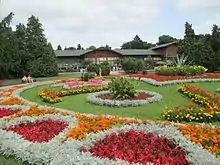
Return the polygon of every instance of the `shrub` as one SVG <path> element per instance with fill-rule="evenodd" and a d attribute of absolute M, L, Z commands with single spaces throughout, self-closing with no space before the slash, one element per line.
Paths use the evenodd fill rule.
<path fill-rule="evenodd" d="M 99 75 L 100 69 L 101 67 L 101 75 L 104 76 L 108 76 L 110 73 L 110 66 L 108 62 L 104 62 L 100 64 L 94 63 L 90 64 L 87 68 L 87 71 L 91 72 L 95 72 L 98 76 Z"/>
<path fill-rule="evenodd" d="M 110 92 L 113 93 L 113 97 L 116 99 L 126 99 L 130 98 L 135 97 L 136 93 L 134 85 L 127 79 L 125 78 L 115 78 L 117 79 L 112 79 L 110 85 Z"/>
<path fill-rule="evenodd" d="M 90 72 L 95 72 L 98 76 L 99 74 L 99 64 L 95 63 L 91 63 L 87 68 L 87 71 Z"/>
<path fill-rule="evenodd" d="M 138 72 L 143 70 L 143 64 L 142 60 L 135 58 L 125 58 L 121 60 L 121 63 L 122 67 L 126 74 L 134 73 L 138 73 Z"/>
<path fill-rule="evenodd" d="M 176 75 L 183 76 L 189 76 L 200 75 L 204 74 L 207 70 L 205 67 L 201 66 L 192 66 L 186 65 L 184 66 L 176 67 L 172 67 L 160 66 L 155 68 L 155 70 L 156 74 L 160 75 L 169 76 L 178 76 Z"/>
<path fill-rule="evenodd" d="M 110 75 L 110 64 L 108 62 L 104 62 L 100 64 L 101 70 L 101 74 L 102 76 L 106 76 Z"/>
<path fill-rule="evenodd" d="M 91 79 L 95 77 L 94 73 L 88 72 L 84 74 L 83 74 L 81 78 L 83 82 L 84 81 L 89 81 L 87 80 Z"/>

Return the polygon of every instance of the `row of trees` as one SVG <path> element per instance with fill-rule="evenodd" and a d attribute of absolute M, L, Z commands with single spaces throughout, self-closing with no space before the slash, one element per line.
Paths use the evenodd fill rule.
<path fill-rule="evenodd" d="M 35 16 L 31 16 L 28 20 L 27 26 L 21 23 L 16 26 L 16 30 L 12 31 L 11 22 L 15 14 L 11 13 L 1 21 L 0 22 L 0 78 L 18 78 L 24 75 L 30 74 L 30 75 L 35 77 L 50 76 L 54 76 L 58 74 L 58 69 L 55 54 L 51 44 L 47 42 L 42 25 L 39 21 Z"/>
<path fill-rule="evenodd" d="M 85 49 L 80 45 L 82 44 L 78 44 L 77 47 L 69 46 L 71 47 L 65 47 L 64 50 L 93 50 L 97 48 L 93 45 L 92 45 Z M 62 50 L 62 48 L 60 44 L 58 45 L 56 50 Z M 106 46 L 101 46 L 106 48 L 108 49 L 110 49 L 112 48 L 108 45 L 104 45 Z"/>
<path fill-rule="evenodd" d="M 148 41 L 143 41 L 137 34 L 133 39 L 132 41 L 129 41 L 122 44 L 121 49 L 148 49 L 157 45 L 160 45 L 168 43 L 175 41 L 177 41 L 179 40 L 169 35 L 163 35 L 158 38 L 158 42 L 156 44 L 150 43 L 146 42 Z M 72 46 L 70 47 L 65 47 L 64 50 L 86 50 L 79 44 L 78 43 L 77 47 Z M 93 45 L 92 45 L 85 49 L 88 50 L 93 50 L 97 48 Z M 58 45 L 57 50 L 62 50 L 62 49 L 61 45 Z M 106 45 L 103 47 L 110 49 L 112 48 L 108 45 Z"/>
<path fill-rule="evenodd" d="M 217 25 L 213 25 L 212 32 L 211 34 L 202 34 L 196 35 L 192 26 L 193 25 L 186 22 L 185 27 L 185 34 L 184 39 L 180 41 L 179 48 L 179 55 L 187 57 L 187 61 L 189 65 L 190 64 L 201 65 L 207 68 L 208 68 L 209 72 L 216 71 L 220 71 L 220 29 Z"/>

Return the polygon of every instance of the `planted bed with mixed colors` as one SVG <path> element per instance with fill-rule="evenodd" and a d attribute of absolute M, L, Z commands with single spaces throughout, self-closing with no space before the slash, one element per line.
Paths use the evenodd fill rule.
<path fill-rule="evenodd" d="M 109 115 L 98 115 L 78 113 L 64 109 L 38 105 L 25 99 L 20 96 L 21 92 L 25 91 L 37 86 L 50 84 L 53 82 L 45 82 L 29 85 L 23 85 L 0 88 L 0 153 L 5 156 L 11 156 L 28 164 L 73 165 L 80 165 L 84 164 L 93 165 L 127 165 L 131 164 L 156 165 L 220 165 L 220 130 L 218 126 L 210 125 L 208 123 L 219 121 L 219 95 L 204 90 L 189 84 L 181 85 L 176 89 L 176 93 L 189 100 L 189 104 L 185 106 L 180 106 L 175 109 L 167 109 L 161 114 L 163 121 L 154 121 L 146 119 L 140 119 L 120 117 Z M 54 89 L 47 89 L 39 90 L 39 96 L 43 101 L 53 103 L 64 101 L 62 97 L 74 97 L 83 93 L 86 97 L 94 97 L 98 99 L 109 100 L 110 104 L 116 98 L 122 102 L 126 100 L 130 102 L 141 99 L 154 104 L 161 104 L 148 100 L 154 98 L 157 102 L 166 98 L 159 93 L 150 89 L 140 91 L 134 90 L 132 86 L 125 96 L 115 92 L 112 86 L 109 87 L 106 82 L 93 80 L 86 83 L 69 81 L 61 82 L 52 85 Z M 191 121 L 203 124 L 188 125 Z M 119 109 L 112 107 L 112 111 Z M 123 80 L 125 84 L 129 85 L 125 80 Z M 132 107 L 134 112 L 136 107 Z M 103 102 L 100 102 L 104 108 Z"/>

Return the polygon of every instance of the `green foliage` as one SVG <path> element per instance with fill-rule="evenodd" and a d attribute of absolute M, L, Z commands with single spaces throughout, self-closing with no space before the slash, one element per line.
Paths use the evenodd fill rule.
<path fill-rule="evenodd" d="M 28 19 L 27 27 L 22 24 L 18 24 L 15 31 L 12 31 L 10 24 L 13 17 L 13 13 L 11 13 L 0 22 L 0 78 L 19 78 L 26 74 L 30 74 L 35 77 L 44 76 L 54 76 L 58 74 L 58 70 L 57 66 L 56 57 L 51 44 L 48 44 L 44 34 L 43 35 L 43 31 L 42 25 L 36 17 L 32 16 Z"/>
<path fill-rule="evenodd" d="M 174 67 L 170 67 L 160 66 L 155 68 L 155 70 L 156 74 L 160 75 L 169 76 L 189 76 L 200 75 L 205 73 L 207 69 L 205 67 L 199 66 L 192 66 L 184 65 L 186 66 Z"/>
<path fill-rule="evenodd" d="M 185 34 L 184 39 L 180 41 L 179 48 L 179 54 L 182 55 L 188 56 L 188 61 L 192 61 L 193 66 L 194 65 L 200 65 L 206 67 L 209 71 L 210 72 L 220 70 L 220 28 L 216 25 L 213 26 L 212 30 L 212 34 L 205 34 L 195 35 L 195 33 L 193 29 L 191 24 L 187 23 L 185 25 Z"/>
<path fill-rule="evenodd" d="M 101 71 L 101 75 L 103 76 L 107 76 L 110 75 L 110 64 L 106 61 L 100 64 Z"/>
<path fill-rule="evenodd" d="M 88 66 L 87 69 L 89 72 L 95 72 L 98 76 L 100 73 L 100 67 L 101 69 L 101 75 L 104 76 L 108 76 L 110 73 L 110 65 L 107 61 L 100 64 L 94 63 L 93 63 Z"/>
<path fill-rule="evenodd" d="M 110 89 L 109 89 L 111 93 L 113 93 L 114 98 L 117 99 L 127 99 L 135 97 L 136 95 L 135 87 L 128 79 L 124 78 L 115 78 L 117 79 L 112 79 L 110 85 Z"/>
<path fill-rule="evenodd" d="M 86 73 L 84 73 L 81 77 L 82 81 L 89 81 L 87 80 L 91 79 L 95 77 L 94 73 L 88 72 Z"/>
<path fill-rule="evenodd" d="M 122 67 L 126 74 L 133 73 L 139 73 L 137 72 L 142 71 L 144 66 L 142 60 L 135 58 L 123 58 L 121 61 L 121 63 Z"/>
<path fill-rule="evenodd" d="M 160 41 L 156 44 L 160 45 L 172 42 L 177 41 L 177 39 L 169 35 L 163 35 L 161 36 L 160 36 L 158 40 Z"/>
<path fill-rule="evenodd" d="M 58 45 L 57 48 L 57 50 L 62 50 L 62 49 L 61 45 Z"/>
<path fill-rule="evenodd" d="M 176 58 L 173 59 L 173 61 L 176 67 L 177 66 L 184 66 L 188 61 L 188 56 L 184 56 L 184 54 L 180 55 L 177 55 Z"/>
<path fill-rule="evenodd" d="M 88 65 L 90 66 L 87 67 L 87 71 L 90 72 L 95 72 L 98 76 L 99 74 L 99 64 L 96 63 L 92 63 Z"/>
<path fill-rule="evenodd" d="M 142 41 L 138 35 L 136 35 L 132 41 L 125 42 L 121 47 L 121 49 L 148 49 L 155 46 L 155 44 L 149 43 L 145 41 Z"/>

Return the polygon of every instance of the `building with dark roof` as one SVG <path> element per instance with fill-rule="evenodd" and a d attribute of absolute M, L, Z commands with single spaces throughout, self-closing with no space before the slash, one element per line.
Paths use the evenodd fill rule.
<path fill-rule="evenodd" d="M 173 42 L 169 43 L 153 47 L 154 48 L 146 49 L 114 49 L 114 50 L 101 47 L 93 50 L 67 50 L 55 51 L 56 57 L 57 55 L 58 62 L 60 66 L 65 65 L 73 65 L 78 63 L 82 61 L 83 60 L 87 60 L 99 63 L 100 62 L 107 61 L 111 62 L 124 57 L 133 57 L 145 60 L 149 59 L 156 60 L 166 60 L 168 59 L 176 56 L 178 47 L 177 46 L 177 42 Z"/>

